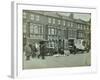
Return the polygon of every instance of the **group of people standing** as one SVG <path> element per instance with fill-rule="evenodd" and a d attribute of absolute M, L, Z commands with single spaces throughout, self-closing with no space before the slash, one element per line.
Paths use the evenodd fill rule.
<path fill-rule="evenodd" d="M 45 59 L 45 55 L 46 45 L 44 42 L 41 42 L 37 44 L 31 44 L 27 43 L 24 50 L 25 50 L 25 52 L 26 60 L 30 60 L 31 56 L 33 58 L 37 57 L 38 58 L 42 57 L 40 58 Z"/>
<path fill-rule="evenodd" d="M 27 42 L 27 44 L 26 44 L 24 49 L 26 58 L 26 60 L 30 60 L 30 57 L 34 58 L 38 57 L 36 58 L 40 58 L 45 59 L 45 56 L 49 54 L 50 55 L 52 56 L 55 55 L 53 56 L 58 55 L 65 55 L 69 56 L 70 54 L 83 53 L 85 51 L 86 51 L 89 52 L 87 51 L 91 50 L 86 47 L 86 43 L 84 41 L 82 45 L 84 46 L 82 47 L 81 45 L 80 47 L 78 43 L 78 46 L 74 44 L 69 46 L 69 49 L 68 50 L 64 50 L 64 48 L 60 48 L 60 46 L 57 50 L 57 48 L 53 49 L 48 49 L 46 46 L 46 42 L 42 41 L 40 41 L 40 42 L 31 44 Z"/>

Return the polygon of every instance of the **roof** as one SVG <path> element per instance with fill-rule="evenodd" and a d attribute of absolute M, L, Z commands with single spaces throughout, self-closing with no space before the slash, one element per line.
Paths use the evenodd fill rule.
<path fill-rule="evenodd" d="M 87 24 L 87 22 L 81 19 L 75 19 L 71 18 L 68 16 L 66 16 L 62 14 L 59 14 L 62 12 L 49 11 L 43 11 L 31 10 L 23 10 L 25 11 L 33 13 L 42 15 L 47 16 L 53 17 L 66 20 L 73 21 L 77 23 Z"/>
<path fill-rule="evenodd" d="M 81 19 L 74 19 L 74 21 L 78 23 L 87 24 L 87 22 Z"/>

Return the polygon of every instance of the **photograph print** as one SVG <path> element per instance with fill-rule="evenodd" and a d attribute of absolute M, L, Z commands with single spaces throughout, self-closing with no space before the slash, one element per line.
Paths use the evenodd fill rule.
<path fill-rule="evenodd" d="M 76 67 L 92 66 L 91 65 L 91 13 L 73 12 L 69 12 L 51 11 L 33 10 L 23 10 L 22 13 L 22 17 L 23 29 L 22 27 L 23 33 L 23 37 L 22 38 L 23 42 L 22 47 L 23 45 L 23 66 L 22 64 L 23 69 L 36 69 L 51 68 Z"/>

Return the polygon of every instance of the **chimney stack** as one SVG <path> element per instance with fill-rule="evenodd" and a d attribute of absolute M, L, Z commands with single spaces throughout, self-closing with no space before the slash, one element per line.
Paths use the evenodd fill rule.
<path fill-rule="evenodd" d="M 73 13 L 70 13 L 69 18 L 73 19 L 74 17 Z"/>

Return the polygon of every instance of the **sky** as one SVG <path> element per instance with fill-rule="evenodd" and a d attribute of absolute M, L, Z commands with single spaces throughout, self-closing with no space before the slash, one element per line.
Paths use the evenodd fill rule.
<path fill-rule="evenodd" d="M 74 16 L 75 19 L 81 19 L 87 21 L 89 21 L 91 17 L 91 14 L 87 14 L 89 13 L 85 14 L 87 13 L 83 14 L 82 13 L 78 14 L 80 13 L 75 13 Z"/>
<path fill-rule="evenodd" d="M 85 21 L 89 21 L 91 17 L 91 14 L 87 13 L 73 13 L 75 19 L 81 19 Z M 65 16 L 69 16 L 71 14 L 69 13 L 59 13 Z"/>

